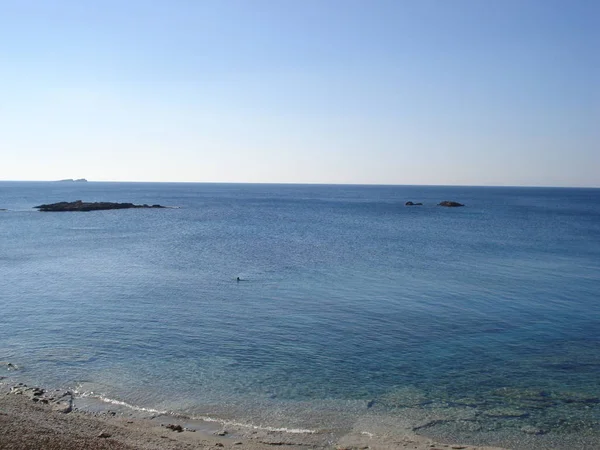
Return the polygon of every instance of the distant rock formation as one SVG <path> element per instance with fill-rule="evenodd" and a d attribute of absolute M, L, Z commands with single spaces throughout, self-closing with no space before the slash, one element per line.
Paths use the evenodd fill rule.
<path fill-rule="evenodd" d="M 407 201 L 405 204 L 405 206 L 421 206 L 424 204 L 422 203 L 415 203 L 411 201 Z"/>
<path fill-rule="evenodd" d="M 166 207 L 156 204 L 151 206 L 146 204 L 142 205 L 136 205 L 132 203 L 121 203 L 99 202 L 84 202 L 80 200 L 72 202 L 62 202 L 50 204 L 45 204 L 33 207 L 41 211 L 48 212 L 84 211 L 85 212 L 89 211 L 118 209 L 141 208 L 164 208 Z"/>
<path fill-rule="evenodd" d="M 81 179 L 68 179 L 58 180 L 58 182 L 87 182 L 88 180 L 84 178 L 79 178 Z"/>
<path fill-rule="evenodd" d="M 451 201 L 442 201 L 442 202 L 438 204 L 438 206 L 451 207 L 461 207 L 466 205 L 457 202 Z"/>

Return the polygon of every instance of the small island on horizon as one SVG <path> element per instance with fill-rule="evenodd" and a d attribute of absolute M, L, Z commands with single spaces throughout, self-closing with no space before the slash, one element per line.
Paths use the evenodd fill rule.
<path fill-rule="evenodd" d="M 93 202 L 83 202 L 81 199 L 73 202 L 61 202 L 50 204 L 44 204 L 34 207 L 40 211 L 47 212 L 56 212 L 79 211 L 84 212 L 100 210 L 124 209 L 137 208 L 166 208 L 163 206 L 158 204 L 150 205 L 145 204 L 141 205 L 136 205 L 132 203 Z"/>
<path fill-rule="evenodd" d="M 69 179 L 65 179 L 57 180 L 57 182 L 88 182 L 88 180 L 84 178 L 77 179 L 73 179 L 71 178 Z"/>

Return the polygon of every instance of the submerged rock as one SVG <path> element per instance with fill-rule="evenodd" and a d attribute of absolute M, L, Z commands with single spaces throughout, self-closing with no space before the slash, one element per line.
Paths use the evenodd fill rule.
<path fill-rule="evenodd" d="M 541 435 L 546 433 L 546 431 L 542 429 L 529 425 L 527 425 L 523 427 L 522 426 L 521 430 L 523 433 L 533 435 Z"/>
<path fill-rule="evenodd" d="M 527 412 L 522 410 L 505 407 L 499 407 L 484 411 L 484 414 L 489 417 L 500 418 L 517 418 L 526 417 L 530 414 Z"/>
<path fill-rule="evenodd" d="M 405 206 L 421 206 L 424 204 L 422 203 L 415 203 L 411 201 L 407 201 L 405 204 Z"/>
<path fill-rule="evenodd" d="M 420 406 L 426 403 L 430 402 L 430 400 L 423 391 L 412 387 L 398 387 L 400 388 L 395 388 L 385 393 L 379 397 L 371 400 L 375 405 L 375 401 L 379 405 L 388 408 L 396 408 Z"/>
<path fill-rule="evenodd" d="M 137 208 L 165 208 L 165 207 L 157 204 L 150 206 L 145 204 L 143 205 L 136 205 L 132 203 L 93 202 L 83 202 L 81 199 L 73 202 L 61 202 L 50 204 L 44 204 L 33 207 L 44 212 L 82 211 L 84 212 L 100 210 L 124 209 Z"/>
<path fill-rule="evenodd" d="M 451 201 L 443 201 L 439 203 L 438 206 L 451 207 L 461 207 L 466 205 L 457 202 Z"/>

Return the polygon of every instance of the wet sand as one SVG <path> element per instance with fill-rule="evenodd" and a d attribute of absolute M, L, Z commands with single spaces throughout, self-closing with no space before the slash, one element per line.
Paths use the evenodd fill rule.
<path fill-rule="evenodd" d="M 0 449 L 22 450 L 40 449 L 181 449 L 222 448 L 260 450 L 283 446 L 288 449 L 382 449 L 402 449 L 431 450 L 438 449 L 493 450 L 498 448 L 439 443 L 410 432 L 401 432 L 379 436 L 353 431 L 332 440 L 331 435 L 291 433 L 256 430 L 227 429 L 216 423 L 193 422 L 174 416 L 156 416 L 140 417 L 110 410 L 98 411 L 80 409 L 66 392 L 44 392 L 23 386 L 13 389 L 5 385 L 0 390 Z"/>

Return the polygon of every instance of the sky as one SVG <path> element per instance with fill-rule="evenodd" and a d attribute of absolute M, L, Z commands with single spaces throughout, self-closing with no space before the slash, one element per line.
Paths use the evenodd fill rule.
<path fill-rule="evenodd" d="M 195 0 L 0 0 L 0 180 L 51 180 L 82 177 L 97 181 L 147 181 L 478 185 L 600 186 L 600 0 Z"/>

